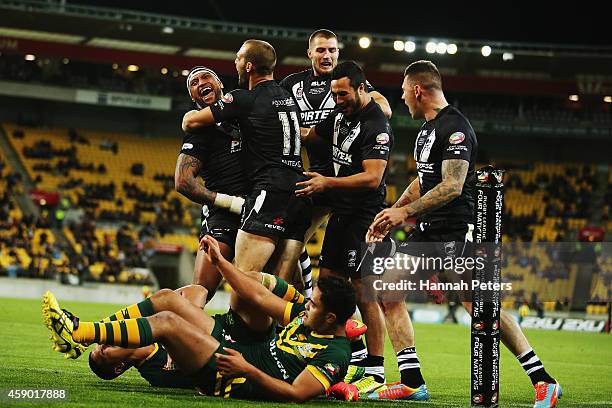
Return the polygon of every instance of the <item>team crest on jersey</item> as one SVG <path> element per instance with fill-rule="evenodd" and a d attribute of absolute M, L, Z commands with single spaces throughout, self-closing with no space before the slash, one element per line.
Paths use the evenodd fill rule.
<path fill-rule="evenodd" d="M 296 99 L 302 99 L 303 97 L 303 89 L 304 88 L 300 87 L 296 89 L 295 94 Z"/>
<path fill-rule="evenodd" d="M 186 150 L 191 149 L 193 148 L 193 144 L 189 143 L 184 143 L 182 146 L 182 150 Z"/>
<path fill-rule="evenodd" d="M 465 140 L 465 135 L 461 132 L 454 132 L 449 138 L 449 142 L 454 145 L 457 144 L 458 144 Z"/>
<path fill-rule="evenodd" d="M 355 250 L 349 250 L 347 256 L 348 254 L 348 267 L 353 267 L 356 265 L 357 251 Z"/>
<path fill-rule="evenodd" d="M 233 102 L 233 95 L 229 93 L 224 95 L 223 96 L 221 99 L 223 102 L 228 104 Z"/>
<path fill-rule="evenodd" d="M 376 138 L 376 142 L 380 144 L 388 144 L 390 139 L 388 134 L 386 133 L 380 133 Z"/>

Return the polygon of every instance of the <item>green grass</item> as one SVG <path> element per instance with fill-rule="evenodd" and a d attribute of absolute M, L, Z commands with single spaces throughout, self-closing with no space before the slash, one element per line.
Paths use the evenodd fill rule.
<path fill-rule="evenodd" d="M 42 322 L 39 300 L 0 299 L 0 391 L 13 388 L 68 389 L 69 397 L 67 402 L 53 404 L 52 406 L 144 406 L 148 407 L 208 405 L 237 407 L 262 405 L 261 403 L 245 401 L 232 401 L 196 396 L 189 390 L 152 389 L 133 369 L 114 381 L 102 381 L 89 372 L 86 358 L 66 360 L 59 354 L 52 351 L 47 331 Z M 560 403 L 561 407 L 579 406 L 584 407 L 612 406 L 612 336 L 604 334 L 541 331 L 533 330 L 526 332 L 529 340 L 548 370 L 563 386 L 564 396 Z M 452 325 L 416 325 L 417 348 L 432 400 L 426 403 L 409 403 L 427 407 L 454 407 L 469 406 L 470 361 L 469 356 L 469 333 L 467 327 Z M 531 383 L 513 356 L 503 348 L 501 359 L 501 406 L 531 406 L 534 397 Z M 116 311 L 121 305 L 105 305 L 88 303 L 66 302 L 62 304 L 86 320 L 100 319 Z M 399 379 L 393 351 L 388 343 L 386 364 L 388 381 Z M 308 403 L 309 406 L 335 406 L 341 402 L 318 399 Z M 44 402 L 18 403 L 19 406 L 41 406 Z M 391 403 L 357 402 L 372 407 Z M 267 408 L 287 405 L 278 403 L 266 403 Z M 13 406 L 0 398 L 0 406 Z"/>

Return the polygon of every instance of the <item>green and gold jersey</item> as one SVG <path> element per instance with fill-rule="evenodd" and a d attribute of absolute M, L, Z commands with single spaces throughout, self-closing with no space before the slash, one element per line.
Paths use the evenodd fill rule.
<path fill-rule="evenodd" d="M 283 321 L 285 328 L 278 334 L 266 342 L 255 344 L 247 344 L 227 338 L 222 338 L 219 350 L 226 347 L 239 351 L 248 362 L 272 377 L 291 383 L 305 369 L 312 373 L 326 390 L 332 385 L 343 380 L 350 362 L 351 354 L 350 341 L 345 337 L 319 334 L 306 327 L 303 323 L 305 306 L 303 303 L 288 303 Z M 228 398 L 265 399 L 271 398 L 259 387 L 243 378 L 224 378 L 217 373 L 211 392 L 212 395 Z"/>
<path fill-rule="evenodd" d="M 155 349 L 140 365 L 136 367 L 140 374 L 151 386 L 169 388 L 180 388 L 193 389 L 198 384 L 197 379 L 173 367 L 167 367 L 168 355 L 167 351 L 156 343 L 154 343 Z"/>

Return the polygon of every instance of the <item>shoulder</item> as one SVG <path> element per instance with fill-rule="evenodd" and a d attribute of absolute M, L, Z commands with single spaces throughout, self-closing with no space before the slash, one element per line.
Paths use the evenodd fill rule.
<path fill-rule="evenodd" d="M 448 111 L 444 115 L 442 119 L 439 124 L 441 129 L 447 130 L 452 132 L 454 129 L 473 134 L 474 132 L 472 127 L 468 119 L 456 108 L 450 105 Z"/>
<path fill-rule="evenodd" d="M 385 132 L 391 134 L 392 132 L 391 127 L 389 121 L 378 104 L 375 103 L 367 108 L 361 118 L 362 125 L 373 132 Z"/>
<path fill-rule="evenodd" d="M 310 70 L 306 70 L 298 72 L 289 75 L 284 78 L 280 83 L 281 86 L 286 87 L 290 87 L 294 85 L 296 83 L 305 79 L 309 76 L 310 72 Z"/>

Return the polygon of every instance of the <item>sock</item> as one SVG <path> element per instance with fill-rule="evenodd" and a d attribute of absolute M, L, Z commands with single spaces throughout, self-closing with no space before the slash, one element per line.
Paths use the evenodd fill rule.
<path fill-rule="evenodd" d="M 365 376 L 372 376 L 377 382 L 381 383 L 385 383 L 384 362 L 384 356 L 377 356 L 369 355 L 363 362 L 363 366 L 365 366 Z"/>
<path fill-rule="evenodd" d="M 539 382 L 542 381 L 549 383 L 556 383 L 555 379 L 550 376 L 546 371 L 543 364 L 540 360 L 535 353 L 531 347 L 530 349 L 516 357 L 518 360 L 528 376 L 529 376 L 531 380 L 534 385 Z"/>
<path fill-rule="evenodd" d="M 352 354 L 350 363 L 360 365 L 358 363 L 362 362 L 366 359 L 367 355 L 367 349 L 365 343 L 361 337 L 355 341 L 351 342 L 351 350 Z"/>
<path fill-rule="evenodd" d="M 417 356 L 415 347 L 408 347 L 396 353 L 397 357 L 398 365 L 401 377 L 401 383 L 413 388 L 417 388 L 426 383 L 425 382 L 420 371 L 420 364 Z"/>
<path fill-rule="evenodd" d="M 102 322 L 118 321 L 122 320 L 139 318 L 140 317 L 146 317 L 151 316 L 155 313 L 153 309 L 152 301 L 148 298 L 139 303 L 131 305 L 102 320 Z"/>
<path fill-rule="evenodd" d="M 306 249 L 305 248 L 300 257 L 299 261 L 301 267 L 304 284 L 304 294 L 305 298 L 311 298 L 313 289 L 312 274 L 312 269 L 311 265 L 310 258 Z"/>
<path fill-rule="evenodd" d="M 292 285 L 291 285 L 283 279 L 277 276 L 274 276 L 276 283 L 273 289 L 272 288 L 272 293 L 281 298 L 289 302 L 296 303 L 304 303 L 305 299 L 303 295 L 297 291 L 297 289 Z M 270 283 L 272 276 L 266 273 L 262 273 L 262 283 L 267 287 L 271 286 L 271 283 Z"/>
<path fill-rule="evenodd" d="M 123 347 L 124 348 L 135 348 L 142 347 L 153 344 L 153 340 L 151 327 L 147 319 L 143 317 L 138 317 L 140 318 L 106 322 L 79 322 L 78 327 L 74 331 L 72 336 L 75 341 L 79 343 L 86 344 L 96 343 Z"/>

